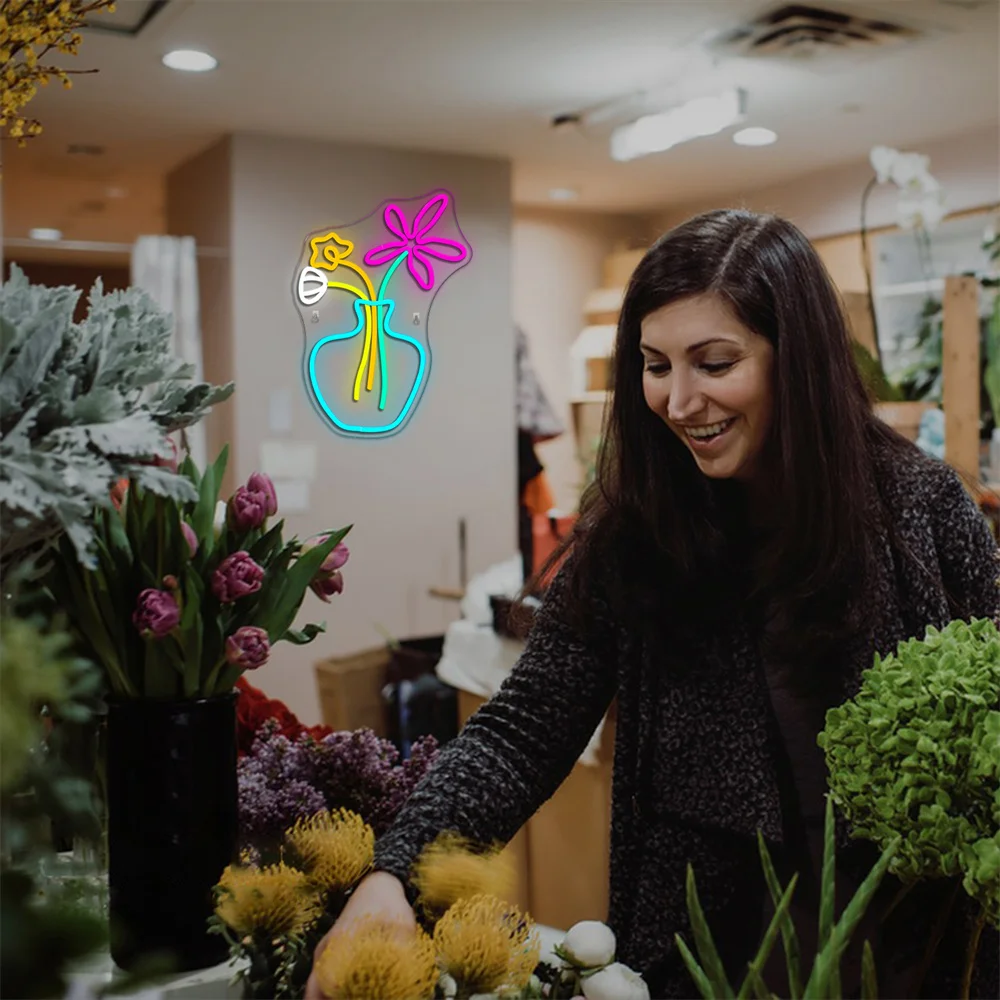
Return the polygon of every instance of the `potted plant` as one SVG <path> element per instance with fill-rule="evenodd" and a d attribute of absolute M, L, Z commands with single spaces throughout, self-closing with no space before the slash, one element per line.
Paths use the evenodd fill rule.
<path fill-rule="evenodd" d="M 309 643 L 325 626 L 294 627 L 295 618 L 309 588 L 328 599 L 343 588 L 341 568 L 349 555 L 342 541 L 349 528 L 327 532 L 310 543 L 283 539 L 283 522 L 270 523 L 278 508 L 274 486 L 266 475 L 256 473 L 223 504 L 218 498 L 228 454 L 226 450 L 201 474 L 189 458 L 178 469 L 193 499 L 156 495 L 132 477 L 118 510 L 109 503 L 97 514 L 93 536 L 95 557 L 92 567 L 81 561 L 69 539 L 63 539 L 47 583 L 91 658 L 102 667 L 108 688 L 107 769 L 109 871 L 112 957 L 127 969 L 157 953 L 170 953 L 180 970 L 211 965 L 225 957 L 219 941 L 206 933 L 213 884 L 236 854 L 238 821 L 234 684 L 244 671 L 263 667 L 275 642 Z"/>

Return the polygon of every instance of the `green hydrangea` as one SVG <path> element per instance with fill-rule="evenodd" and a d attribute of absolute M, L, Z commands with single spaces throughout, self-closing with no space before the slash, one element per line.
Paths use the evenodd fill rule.
<path fill-rule="evenodd" d="M 872 840 L 884 848 L 897 834 L 903 839 L 889 871 L 906 880 L 962 876 L 965 890 L 982 904 L 994 926 L 1000 916 L 1000 633 L 992 620 L 975 618 L 971 622 L 953 621 L 940 631 L 930 626 L 922 640 L 909 639 L 865 673 L 856 698 L 828 712 L 819 742 L 826 754 L 832 796 L 853 826 L 853 835 Z"/>

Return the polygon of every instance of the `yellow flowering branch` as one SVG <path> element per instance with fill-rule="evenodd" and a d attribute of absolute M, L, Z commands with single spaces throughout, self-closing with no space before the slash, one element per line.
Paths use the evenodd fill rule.
<path fill-rule="evenodd" d="M 39 120 L 23 115 L 23 110 L 36 94 L 39 86 L 45 86 L 54 78 L 59 79 L 68 90 L 72 85 L 71 76 L 98 70 L 69 70 L 40 62 L 53 50 L 66 55 L 77 56 L 82 37 L 77 30 L 85 26 L 88 15 L 102 11 L 115 12 L 114 0 L 8 0 L 0 9 L 0 128 L 20 146 L 43 131 Z"/>

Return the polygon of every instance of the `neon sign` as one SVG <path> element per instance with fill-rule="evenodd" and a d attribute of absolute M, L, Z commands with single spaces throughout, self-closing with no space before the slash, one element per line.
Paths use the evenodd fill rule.
<path fill-rule="evenodd" d="M 336 432 L 353 437 L 389 436 L 401 430 L 412 417 L 426 388 L 431 367 L 428 321 L 433 301 L 447 278 L 471 259 L 472 251 L 457 222 L 452 195 L 440 189 L 425 197 L 388 201 L 359 222 L 319 231 L 306 240 L 296 273 L 293 292 L 305 332 L 303 374 L 309 396 L 319 412 Z M 356 246 L 370 247 L 358 254 Z"/>

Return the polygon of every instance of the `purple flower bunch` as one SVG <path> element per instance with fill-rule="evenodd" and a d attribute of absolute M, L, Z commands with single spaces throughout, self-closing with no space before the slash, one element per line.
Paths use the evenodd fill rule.
<path fill-rule="evenodd" d="M 305 734 L 292 741 L 279 733 L 276 720 L 262 726 L 249 753 L 238 762 L 239 807 L 242 835 L 250 846 L 274 844 L 298 818 L 310 816 L 322 810 L 343 807 L 359 813 L 378 835 L 388 829 L 399 810 L 438 755 L 438 743 L 432 736 L 423 737 L 414 743 L 409 760 L 402 761 L 394 745 L 368 729 L 332 733 L 319 741 Z"/>
<path fill-rule="evenodd" d="M 48 583 L 68 614 L 88 656 L 103 665 L 111 692 L 124 697 L 212 697 L 230 692 L 241 675 L 273 661 L 273 646 L 284 641 L 307 645 L 325 630 L 325 623 L 296 623 L 303 601 L 311 591 L 326 603 L 345 588 L 342 570 L 350 555 L 343 541 L 351 527 L 321 531 L 308 540 L 286 539 L 275 485 L 267 474 L 255 471 L 228 499 L 219 498 L 229 456 L 225 447 L 212 465 L 201 472 L 188 456 L 176 468 L 188 487 L 180 496 L 155 494 L 138 478 L 129 481 L 96 520 L 97 552 L 94 566 L 83 566 L 69 544 L 60 547 L 58 571 Z M 124 616 L 128 628 L 121 630 L 115 616 Z M 120 603 L 109 616 L 108 599 Z"/>

